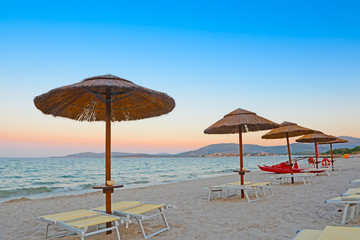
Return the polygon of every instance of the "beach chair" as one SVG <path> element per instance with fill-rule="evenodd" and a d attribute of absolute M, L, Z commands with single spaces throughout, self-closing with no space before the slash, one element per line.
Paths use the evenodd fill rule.
<path fill-rule="evenodd" d="M 347 189 L 347 191 L 340 196 L 356 195 L 360 195 L 360 188 L 351 188 Z"/>
<path fill-rule="evenodd" d="M 350 184 L 359 184 L 360 183 L 360 179 L 357 179 L 350 181 Z"/>
<path fill-rule="evenodd" d="M 327 200 L 325 200 L 325 203 L 342 204 L 344 205 L 344 207 L 342 219 L 341 224 L 345 224 L 349 222 L 354 218 L 356 212 L 358 215 L 359 213 L 360 195 L 347 195 L 349 196 L 344 196 L 331 199 Z M 348 218 L 347 216 L 348 216 L 349 209 L 350 210 L 350 214 Z"/>
<path fill-rule="evenodd" d="M 315 178 L 313 177 L 317 174 L 311 173 L 293 173 L 293 175 L 292 175 L 289 173 L 285 174 L 280 174 L 277 176 L 282 178 L 281 182 L 283 183 L 292 181 L 291 180 L 291 178 L 297 179 L 301 179 L 303 181 L 304 185 L 308 185 L 314 182 L 315 182 Z"/>
<path fill-rule="evenodd" d="M 224 188 L 231 189 L 235 189 L 236 191 L 235 193 L 239 191 L 240 190 L 244 190 L 244 193 L 248 201 L 248 202 L 252 202 L 260 200 L 258 195 L 257 190 L 261 190 L 265 198 L 270 198 L 274 196 L 273 192 L 271 188 L 271 183 L 269 182 L 252 182 L 242 185 L 238 182 L 233 182 L 235 183 L 231 183 L 225 184 Z M 252 200 L 250 197 L 249 193 L 253 193 L 254 197 Z M 268 194 L 265 193 L 268 192 Z"/>
<path fill-rule="evenodd" d="M 326 226 L 324 230 L 312 230 L 306 229 L 299 231 L 298 231 L 297 235 L 292 239 L 295 240 L 341 240 L 339 239 L 346 240 L 358 240 L 360 235 L 360 228 L 354 227 L 346 227 L 330 226 Z"/>
<path fill-rule="evenodd" d="M 307 173 L 315 173 L 317 175 L 321 175 L 319 174 L 326 173 L 329 177 L 330 175 L 330 173 L 331 169 L 325 168 L 315 169 L 317 168 L 309 168 L 302 170 L 302 172 Z"/>
<path fill-rule="evenodd" d="M 251 186 L 248 184 L 240 185 L 242 184 L 227 184 L 222 188 L 229 190 L 233 189 L 234 191 L 235 189 L 235 195 L 240 189 L 240 191 L 243 190 L 248 202 L 250 202 L 248 203 L 254 202 L 259 200 L 259 198 L 256 187 L 252 186 Z M 250 195 L 252 192 L 254 196 L 255 197 L 251 199 L 250 196 Z"/>
<path fill-rule="evenodd" d="M 45 238 L 48 238 L 49 226 L 52 225 L 56 225 L 61 227 L 71 232 L 72 233 L 53 237 L 51 238 L 55 238 L 73 234 L 78 234 L 81 240 L 84 240 L 85 237 L 88 236 L 104 232 L 111 230 L 115 230 L 117 235 L 118 240 L 120 240 L 120 236 L 118 228 L 121 218 L 106 214 L 88 210 L 82 210 L 84 209 L 80 210 L 47 215 L 38 217 L 38 219 L 46 223 Z M 107 228 L 105 227 L 100 230 L 99 226 L 107 223 L 112 222 L 112 226 Z M 97 230 L 88 233 L 89 228 L 94 226 L 98 226 Z"/>
<path fill-rule="evenodd" d="M 322 230 L 314 230 L 308 229 L 298 230 L 297 235 L 291 240 L 315 240 L 319 237 L 322 232 Z"/>
<path fill-rule="evenodd" d="M 161 233 L 170 229 L 169 225 L 165 216 L 164 209 L 171 207 L 171 206 L 164 204 L 153 203 L 149 202 L 131 201 L 120 201 L 111 205 L 112 213 L 113 214 L 118 216 L 125 217 L 126 228 L 128 228 L 128 224 L 131 223 L 131 219 L 136 219 L 138 222 L 142 233 L 144 238 L 147 239 L 151 237 Z M 156 217 L 157 216 L 161 216 L 164 224 L 165 228 L 159 230 L 152 234 L 146 235 L 143 224 L 143 221 Z M 103 212 L 105 211 L 105 206 L 101 206 L 93 209 L 93 210 Z M 159 213 L 153 213 L 154 210 L 159 210 Z"/>
<path fill-rule="evenodd" d="M 231 196 L 229 193 L 230 188 L 226 188 L 227 185 L 240 185 L 240 181 L 235 181 L 237 182 L 231 182 L 226 184 L 210 186 L 202 188 L 208 190 L 209 190 L 208 200 L 210 201 L 216 198 L 212 198 L 214 192 L 218 194 L 218 197 L 222 198 L 223 197 L 223 193 L 225 193 L 226 198 L 227 196 Z M 245 185 L 246 185 L 254 182 L 250 181 L 245 181 L 244 184 Z M 227 193 L 226 194 L 225 191 L 226 189 Z M 236 193 L 232 195 L 234 195 L 237 193 L 235 192 Z"/>
<path fill-rule="evenodd" d="M 273 197 L 274 195 L 273 191 L 271 187 L 271 183 L 269 182 L 256 182 L 248 185 L 251 187 L 254 187 L 261 190 L 265 198 L 268 198 L 266 199 Z M 266 194 L 266 191 L 268 191 L 268 194 Z"/>

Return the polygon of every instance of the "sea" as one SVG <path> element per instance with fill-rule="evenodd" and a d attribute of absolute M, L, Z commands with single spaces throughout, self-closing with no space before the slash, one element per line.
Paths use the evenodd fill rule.
<path fill-rule="evenodd" d="M 104 158 L 0 158 L 0 202 L 2 202 L 25 197 L 30 199 L 52 197 L 52 196 L 75 195 L 96 191 L 92 187 L 104 184 L 105 174 Z M 182 158 L 112 158 L 111 167 L 111 175 L 116 184 L 123 184 L 125 188 L 133 188 L 199 179 L 231 174 L 234 174 L 233 170 L 239 170 L 239 157 L 186 157 Z M 259 171 L 258 165 L 273 165 L 287 160 L 288 156 L 262 156 L 260 157 L 244 157 L 244 168 L 251 171 Z"/>

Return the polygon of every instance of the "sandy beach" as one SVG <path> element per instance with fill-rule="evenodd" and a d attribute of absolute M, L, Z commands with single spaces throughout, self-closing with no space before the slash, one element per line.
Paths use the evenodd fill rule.
<path fill-rule="evenodd" d="M 325 204 L 324 200 L 339 196 L 350 186 L 350 181 L 360 177 L 360 156 L 348 159 L 339 159 L 335 164 L 340 170 L 331 172 L 331 176 L 316 176 L 317 182 L 311 185 L 305 185 L 299 182 L 293 184 L 283 184 L 273 187 L 275 194 L 274 198 L 266 199 L 260 194 L 260 201 L 249 203 L 244 199 L 235 196 L 224 199 L 207 200 L 208 191 L 201 188 L 212 185 L 217 185 L 238 180 L 238 175 L 230 175 L 219 177 L 154 186 L 143 188 L 117 190 L 113 195 L 113 202 L 124 200 L 135 200 L 167 203 L 177 207 L 166 210 L 166 214 L 171 230 L 156 236 L 151 239 L 227 239 L 290 239 L 295 235 L 297 230 L 305 228 L 322 229 L 327 225 L 339 226 L 342 214 L 338 209 L 343 209 L 343 205 Z M 0 239 L 8 240 L 29 239 L 42 239 L 44 235 L 45 224 L 37 220 L 37 216 L 80 209 L 90 209 L 104 204 L 104 195 L 100 192 L 80 195 L 29 200 L 25 199 L 14 200 L 0 204 Z M 123 224 L 119 228 L 122 240 L 135 239 L 143 239 L 138 224 L 133 222 L 127 231 Z M 258 171 L 254 171 L 246 175 L 246 180 L 261 181 L 269 181 L 272 174 Z M 115 233 L 111 235 L 100 234 L 92 236 L 85 239 L 116 239 Z M 146 230 L 151 232 L 159 222 L 155 220 L 147 223 Z M 354 220 L 345 226 L 360 226 L 360 217 L 356 216 Z M 49 233 L 53 234 L 66 232 L 54 226 Z M 60 239 L 78 239 L 77 235 Z"/>

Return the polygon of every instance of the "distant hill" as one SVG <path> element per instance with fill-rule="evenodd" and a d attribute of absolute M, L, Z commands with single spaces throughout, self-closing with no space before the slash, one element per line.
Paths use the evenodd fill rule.
<path fill-rule="evenodd" d="M 112 158 L 123 157 L 191 157 L 208 154 L 219 153 L 239 153 L 239 147 L 237 143 L 223 143 L 221 144 L 212 144 L 192 151 L 188 151 L 176 154 L 161 153 L 157 154 L 135 153 L 112 152 Z M 287 145 L 275 146 L 263 146 L 252 144 L 244 144 L 243 149 L 244 153 L 259 153 L 263 152 L 281 154 L 287 154 Z M 290 145 L 290 149 L 293 154 L 302 153 L 307 154 L 314 153 L 314 144 L 312 143 L 307 144 L 301 143 L 294 143 Z M 333 145 L 333 149 L 342 148 L 353 148 L 360 145 L 360 138 L 345 136 L 340 136 L 338 137 L 350 141 L 346 143 L 336 144 Z M 85 153 L 80 153 L 72 154 L 62 157 L 77 158 L 104 158 L 106 153 L 83 152 Z M 328 144 L 324 145 L 319 145 L 319 150 L 321 153 L 329 150 L 329 145 Z"/>

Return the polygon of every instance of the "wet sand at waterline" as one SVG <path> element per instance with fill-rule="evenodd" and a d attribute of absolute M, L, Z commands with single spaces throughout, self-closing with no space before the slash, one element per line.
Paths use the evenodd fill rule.
<path fill-rule="evenodd" d="M 276 196 L 266 200 L 260 193 L 260 201 L 249 203 L 244 199 L 234 196 L 224 199 L 207 200 L 208 191 L 201 188 L 212 185 L 218 185 L 238 180 L 239 176 L 234 174 L 225 176 L 153 186 L 142 188 L 116 190 L 112 197 L 114 202 L 124 200 L 133 200 L 157 202 L 170 204 L 177 207 L 166 210 L 166 215 L 171 229 L 156 236 L 151 239 L 241 239 L 292 239 L 296 231 L 304 228 L 317 229 L 322 229 L 327 225 L 339 226 L 343 214 L 337 210 L 343 209 L 343 205 L 327 204 L 323 201 L 338 196 L 350 187 L 350 181 L 360 177 L 360 156 L 348 159 L 339 159 L 334 164 L 342 170 L 331 172 L 331 176 L 316 176 L 317 182 L 306 186 L 302 183 L 284 184 L 273 187 Z M 21 199 L 0 203 L 0 239 L 8 240 L 29 239 L 43 239 L 46 225 L 35 217 L 48 214 L 81 209 L 90 209 L 104 204 L 104 195 L 100 192 L 81 195 L 54 197 L 33 200 Z M 124 224 L 119 227 L 122 240 L 136 239 L 143 239 L 139 226 L 135 221 L 126 231 Z M 268 181 L 273 174 L 257 171 L 253 171 L 245 176 L 245 180 L 258 181 Z M 85 238 L 87 239 L 116 239 L 115 232 L 111 235 L 99 234 Z M 145 230 L 150 232 L 157 227 L 159 220 L 153 219 L 147 223 Z M 356 216 L 354 220 L 345 226 L 360 226 L 360 216 Z M 58 234 L 67 232 L 55 227 L 50 227 L 50 234 Z M 76 235 L 62 238 L 60 239 L 79 239 Z M 299 167 L 310 167 L 304 164 Z"/>

